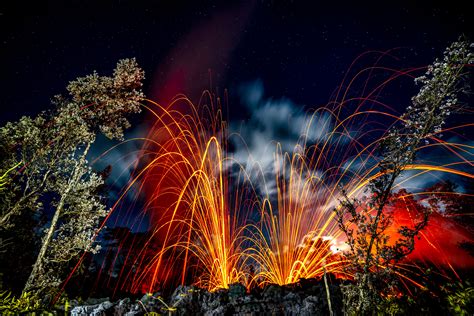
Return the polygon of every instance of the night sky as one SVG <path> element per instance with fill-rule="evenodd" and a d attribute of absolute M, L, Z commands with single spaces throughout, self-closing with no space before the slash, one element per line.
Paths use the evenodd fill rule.
<path fill-rule="evenodd" d="M 371 50 L 397 49 L 398 67 L 426 66 L 451 42 L 463 34 L 473 38 L 467 1 L 451 1 L 438 5 L 408 1 L 395 4 L 328 1 L 304 4 L 294 1 L 250 1 L 243 4 L 239 1 L 216 2 L 209 1 L 48 1 L 34 3 L 18 2 L 2 3 L 0 11 L 0 46 L 2 92 L 0 96 L 1 122 L 18 119 L 22 115 L 32 115 L 49 107 L 49 100 L 55 94 L 64 93 L 67 82 L 95 70 L 104 74 L 110 73 L 119 58 L 136 57 L 147 74 L 145 90 L 148 96 L 163 100 L 169 96 L 160 93 L 171 68 L 193 66 L 191 77 L 193 84 L 184 85 L 180 90 L 195 99 L 204 88 L 209 87 L 208 68 L 212 71 L 213 88 L 222 95 L 223 89 L 228 89 L 230 95 L 229 118 L 241 118 L 243 112 L 238 92 L 241 84 L 259 79 L 263 82 L 266 97 L 273 98 L 285 97 L 298 104 L 314 107 L 327 103 L 351 63 L 359 54 Z"/>

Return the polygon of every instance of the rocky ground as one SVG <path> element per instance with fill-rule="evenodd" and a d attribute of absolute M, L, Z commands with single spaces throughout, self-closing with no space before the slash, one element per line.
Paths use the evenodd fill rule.
<path fill-rule="evenodd" d="M 312 280 L 302 280 L 298 283 L 285 286 L 269 285 L 262 289 L 256 289 L 247 294 L 245 287 L 239 284 L 232 284 L 228 290 L 220 290 L 212 293 L 192 286 L 179 286 L 167 300 L 157 294 L 151 295 L 144 295 L 140 300 L 123 299 L 112 302 L 107 299 L 89 300 L 83 305 L 72 302 L 73 308 L 70 313 L 75 316 L 84 315 L 142 315 L 153 312 L 162 314 L 177 315 L 259 315 L 263 314 L 276 315 L 329 315 L 329 309 L 326 290 L 323 282 Z M 329 285 L 331 305 L 334 315 L 341 315 L 342 297 L 338 284 Z"/>

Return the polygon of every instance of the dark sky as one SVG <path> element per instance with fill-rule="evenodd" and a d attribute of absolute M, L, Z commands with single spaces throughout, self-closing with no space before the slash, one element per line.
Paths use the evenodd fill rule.
<path fill-rule="evenodd" d="M 399 65 L 417 66 L 429 64 L 451 42 L 463 33 L 472 38 L 472 29 L 467 1 L 444 1 L 442 5 L 425 4 L 414 1 L 368 3 L 331 1 L 310 1 L 306 4 L 294 1 L 250 1 L 242 5 L 240 1 L 215 2 L 211 1 L 64 1 L 29 2 L 10 1 L 7 9 L 3 1 L 0 11 L 0 78 L 2 89 L 0 96 L 0 123 L 16 119 L 25 114 L 34 114 L 48 107 L 50 96 L 64 92 L 66 82 L 95 70 L 105 74 L 110 73 L 118 59 L 135 56 L 147 73 L 146 92 L 153 96 L 159 95 L 160 81 L 172 67 L 177 67 L 173 57 L 178 55 L 178 62 L 185 60 L 183 67 L 199 65 L 194 71 L 199 73 L 193 80 L 199 88 L 208 85 L 205 69 L 212 68 L 215 88 L 229 88 L 232 102 L 229 115 L 240 115 L 240 106 L 238 98 L 232 98 L 242 83 L 260 78 L 264 84 L 267 97 L 286 97 L 297 103 L 314 106 L 326 103 L 353 59 L 367 50 L 383 50 L 401 47 L 397 54 L 401 59 Z M 197 91 L 181 91 L 192 95 Z"/>

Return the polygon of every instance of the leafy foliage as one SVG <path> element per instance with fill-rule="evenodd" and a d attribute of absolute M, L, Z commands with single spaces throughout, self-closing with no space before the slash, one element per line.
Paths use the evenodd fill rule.
<path fill-rule="evenodd" d="M 0 129 L 0 166 L 14 166 L 22 162 L 25 165 L 14 173 L 14 181 L 9 182 L 0 193 L 1 210 L 0 215 L 0 226 L 2 230 L 15 229 L 15 218 L 24 214 L 39 214 L 47 220 L 37 230 L 42 239 L 38 255 L 23 292 L 47 293 L 54 290 L 62 281 L 64 267 L 84 251 L 95 253 L 101 248 L 93 243 L 99 222 L 108 212 L 105 206 L 105 201 L 100 191 L 104 183 L 104 177 L 89 167 L 87 157 L 98 131 L 110 138 L 122 140 L 124 130 L 130 126 L 126 116 L 130 114 L 139 112 L 143 95 L 140 89 L 144 75 L 133 58 L 119 61 L 112 77 L 100 76 L 95 72 L 91 75 L 77 79 L 68 85 L 69 98 L 60 96 L 54 98 L 55 109 L 48 112 L 42 112 L 36 118 L 24 117 L 17 122 L 8 123 Z M 7 172 L 0 167 L 0 174 Z"/>
<path fill-rule="evenodd" d="M 25 292 L 21 294 L 18 298 L 14 296 L 8 292 L 2 292 L 0 295 L 0 313 L 3 315 L 16 315 L 21 314 L 28 313 L 40 310 L 42 306 L 41 302 L 35 294 L 31 292 Z"/>
<path fill-rule="evenodd" d="M 447 116 L 455 109 L 458 94 L 465 91 L 464 79 L 466 75 L 465 65 L 474 63 L 474 56 L 468 42 L 460 41 L 454 43 L 445 50 L 443 60 L 436 60 L 433 65 L 428 67 L 426 74 L 414 80 L 422 85 L 418 94 L 412 98 L 412 104 L 401 118 L 402 124 L 393 127 L 381 143 L 379 148 L 380 160 L 378 167 L 379 176 L 370 181 L 367 188 L 369 196 L 361 200 L 348 197 L 346 192 L 343 192 L 343 199 L 339 207 L 334 210 L 340 228 L 346 236 L 350 249 L 347 254 L 352 263 L 351 269 L 355 279 L 355 284 L 345 286 L 346 310 L 349 314 L 371 313 L 379 305 L 383 296 L 392 295 L 397 286 L 394 271 L 395 265 L 413 251 L 417 234 L 427 225 L 430 212 L 434 210 L 436 204 L 432 203 L 429 208 L 421 207 L 411 227 L 403 226 L 398 230 L 399 238 L 392 241 L 386 230 L 393 224 L 393 219 L 386 209 L 391 205 L 393 196 L 392 190 L 396 180 L 401 174 L 406 166 L 414 161 L 419 145 L 441 129 Z"/>
<path fill-rule="evenodd" d="M 450 312 L 456 315 L 472 315 L 474 312 L 474 287 L 472 287 L 468 281 L 464 283 L 459 282 L 455 284 L 451 284 L 444 288 L 447 294 L 446 298 Z"/>

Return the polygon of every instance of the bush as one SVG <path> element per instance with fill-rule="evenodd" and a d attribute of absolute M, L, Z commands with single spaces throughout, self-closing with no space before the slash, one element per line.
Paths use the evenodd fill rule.
<path fill-rule="evenodd" d="M 0 293 L 0 314 L 5 315 L 15 315 L 37 311 L 41 310 L 42 306 L 41 302 L 37 296 L 31 292 L 26 292 L 22 293 L 19 298 L 12 296 L 11 292 L 4 291 Z"/>

